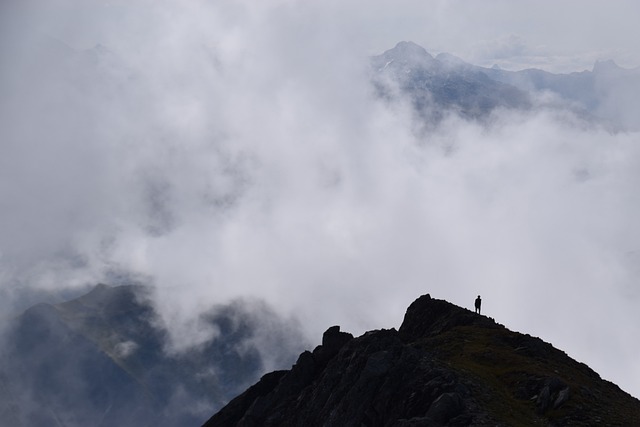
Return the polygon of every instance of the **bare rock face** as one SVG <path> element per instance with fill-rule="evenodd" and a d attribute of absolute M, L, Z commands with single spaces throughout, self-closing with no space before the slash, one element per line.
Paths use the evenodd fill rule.
<path fill-rule="evenodd" d="M 212 417 L 204 426 L 438 426 L 589 425 L 640 425 L 640 402 L 611 383 L 603 380 L 591 369 L 537 338 L 511 331 L 491 319 L 425 294 L 408 307 L 401 329 L 375 330 L 355 338 L 333 326 L 324 333 L 322 345 L 311 352 L 303 352 L 292 369 L 268 374 Z"/>

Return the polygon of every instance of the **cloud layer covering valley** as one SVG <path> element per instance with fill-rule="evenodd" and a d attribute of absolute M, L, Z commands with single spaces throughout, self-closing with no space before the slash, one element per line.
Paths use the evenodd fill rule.
<path fill-rule="evenodd" d="M 468 37 L 486 41 L 479 53 L 519 32 L 534 45 L 551 43 L 522 22 L 523 16 L 498 15 L 471 23 L 460 2 L 433 2 L 431 11 L 411 1 L 392 8 L 381 2 L 227 2 L 115 2 L 103 6 L 60 0 L 40 9 L 35 2 L 8 2 L 1 7 L 0 58 L 0 286 L 14 304 L 27 289 L 77 288 L 102 281 L 139 280 L 154 283 L 156 304 L 182 345 L 202 339 L 188 329 L 198 314 L 214 304 L 245 296 L 262 298 L 284 314 L 298 317 L 312 340 L 334 323 L 355 334 L 374 328 L 398 326 L 409 303 L 424 292 L 466 307 L 481 293 L 484 312 L 510 328 L 542 337 L 638 397 L 640 393 L 638 351 L 640 246 L 638 183 L 640 179 L 640 139 L 637 132 L 613 132 L 565 112 L 541 109 L 525 112 L 498 111 L 484 124 L 450 117 L 424 135 L 408 103 L 382 101 L 371 87 L 367 55 L 378 54 L 405 38 L 421 43 L 432 36 L 434 48 L 461 54 L 472 44 L 453 30 L 470 23 Z M 581 53 L 590 61 L 618 51 L 620 64 L 638 66 L 638 52 L 620 40 L 635 40 L 624 20 L 619 5 L 603 18 L 621 18 L 619 34 L 602 24 L 608 44 L 589 47 L 563 39 L 559 47 Z M 504 62 L 522 63 L 524 50 L 501 50 Z M 486 26 L 495 21 L 514 23 L 497 35 Z M 597 5 L 579 9 L 586 19 L 603 11 Z M 508 6 L 497 0 L 488 8 L 498 14 Z M 576 31 L 586 35 L 589 26 L 580 24 Z M 566 68 L 565 56 L 555 64 Z"/>

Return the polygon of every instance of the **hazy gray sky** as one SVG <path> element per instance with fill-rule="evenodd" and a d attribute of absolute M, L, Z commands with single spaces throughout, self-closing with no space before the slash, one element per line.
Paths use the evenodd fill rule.
<path fill-rule="evenodd" d="M 258 5 L 249 1 L 191 1 L 185 2 L 140 0 L 134 2 L 126 1 L 84 2 L 76 0 L 53 0 L 44 3 L 36 0 L 13 1 L 15 9 L 27 12 L 22 17 L 33 30 L 59 38 L 77 48 L 89 48 L 99 42 L 117 50 L 143 49 L 164 38 L 185 41 L 179 38 L 218 34 L 220 38 L 201 40 L 206 43 L 241 44 L 259 41 L 260 32 L 280 28 L 294 38 L 290 43 L 307 43 L 309 38 L 322 38 L 327 47 L 337 44 L 357 48 L 354 52 L 379 53 L 401 40 L 411 40 L 436 53 L 444 51 L 455 54 L 480 65 L 491 65 L 496 62 L 506 66 L 522 67 L 528 64 L 546 68 L 552 71 L 573 71 L 590 68 L 596 59 L 615 59 L 621 66 L 631 67 L 640 66 L 640 49 L 636 43 L 638 31 L 635 19 L 640 12 L 640 5 L 632 0 L 620 0 L 615 2 L 566 0 L 556 2 L 492 0 L 480 2 L 460 0 L 336 1 L 315 2 L 288 0 L 263 1 Z M 16 22 L 15 16 L 6 18 Z"/>
<path fill-rule="evenodd" d="M 211 304 L 242 295 L 260 296 L 286 314 L 298 315 L 314 340 L 333 323 L 357 334 L 373 328 L 398 326 L 409 303 L 424 292 L 469 307 L 478 292 L 484 296 L 484 311 L 510 328 L 542 337 L 639 397 L 640 388 L 638 284 L 640 255 L 639 134 L 612 133 L 550 111 L 499 115 L 489 128 L 453 118 L 429 135 L 416 137 L 411 114 L 402 105 L 387 106 L 374 98 L 366 74 L 366 58 L 410 39 L 434 53 L 448 51 L 477 64 L 519 68 L 533 65 L 557 72 L 590 69 L 596 59 L 613 59 L 623 66 L 638 67 L 638 2 L 552 1 L 316 1 L 112 1 L 35 1 L 2 2 L 0 36 L 0 281 L 4 289 L 55 288 L 93 283 L 123 272 L 152 280 L 157 286 L 157 305 L 182 340 L 202 339 L 188 330 L 194 316 Z M 105 49 L 82 53 L 100 43 Z"/>

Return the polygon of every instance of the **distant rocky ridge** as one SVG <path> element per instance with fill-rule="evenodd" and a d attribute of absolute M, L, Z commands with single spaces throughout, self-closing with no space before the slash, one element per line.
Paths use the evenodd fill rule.
<path fill-rule="evenodd" d="M 260 339 L 273 342 L 272 357 L 281 357 L 283 366 L 300 350 L 302 336 L 298 331 L 263 305 L 239 301 L 212 309 L 202 323 L 220 331 L 218 336 L 198 346 L 178 352 L 167 351 L 170 344 L 167 333 L 149 301 L 147 288 L 140 286 L 116 286 L 98 285 L 88 294 L 60 304 L 39 304 L 30 308 L 14 320 L 2 342 L 0 354 L 0 426 L 13 427 L 63 426 L 68 427 L 156 426 L 175 427 L 201 424 L 209 416 L 259 377 L 266 370 L 255 340 Z M 260 324 L 272 324 L 274 329 L 264 328 Z"/>
<path fill-rule="evenodd" d="M 640 131 L 640 68 L 626 69 L 620 67 L 610 60 L 595 62 L 593 69 L 565 74 L 557 74 L 534 68 L 514 71 L 476 66 L 448 53 L 441 53 L 434 57 L 422 47 L 412 42 L 402 41 L 393 48 L 370 58 L 371 80 L 377 94 L 384 99 L 408 98 L 417 115 L 427 129 L 453 114 L 472 120 L 485 120 L 498 110 L 528 111 L 541 107 L 572 111 L 587 122 L 595 122 L 612 131 Z M 80 88 L 81 92 L 104 98 L 106 93 L 117 94 L 125 99 L 140 90 L 136 83 L 140 78 L 119 56 L 101 44 L 84 51 L 77 51 L 54 39 L 44 39 L 36 54 L 48 59 L 46 69 L 39 68 L 33 71 L 36 84 L 46 84 L 50 78 L 62 78 L 71 86 Z M 132 102 L 144 97 L 141 92 Z M 12 87 L 7 87 L 7 94 L 12 93 Z"/>
<path fill-rule="evenodd" d="M 564 353 L 538 338 L 511 331 L 491 319 L 425 294 L 409 306 L 400 329 L 370 331 L 356 338 L 334 326 L 325 331 L 322 344 L 312 352 L 304 351 L 290 371 L 276 371 L 268 374 L 212 417 L 203 427 L 228 426 L 496 426 L 546 425 L 551 426 L 640 425 L 640 401 L 603 379 L 587 366 L 572 359 Z"/>
<path fill-rule="evenodd" d="M 409 98 L 417 113 L 427 124 L 437 123 L 451 113 L 470 119 L 483 119 L 498 109 L 513 109 L 525 111 L 532 109 L 541 94 L 553 95 L 544 97 L 547 107 L 568 109 L 591 121 L 597 121 L 614 130 L 640 130 L 640 69 L 623 69 L 611 61 L 596 62 L 592 71 L 584 71 L 567 74 L 556 74 L 537 69 L 513 71 L 475 66 L 447 53 L 442 53 L 434 57 L 423 48 L 411 42 L 400 42 L 392 49 L 371 58 L 372 78 L 378 93 L 383 97 L 392 99 L 400 94 Z"/>

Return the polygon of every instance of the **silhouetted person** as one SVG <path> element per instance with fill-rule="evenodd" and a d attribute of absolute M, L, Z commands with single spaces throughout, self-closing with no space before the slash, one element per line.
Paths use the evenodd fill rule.
<path fill-rule="evenodd" d="M 480 314 L 481 310 L 481 298 L 479 294 L 475 301 L 475 312 L 479 314 Z"/>

